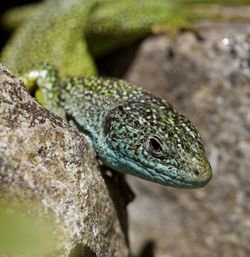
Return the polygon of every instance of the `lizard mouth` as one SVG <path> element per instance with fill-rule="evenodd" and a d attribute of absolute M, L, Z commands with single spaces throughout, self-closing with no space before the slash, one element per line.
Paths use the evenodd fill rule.
<path fill-rule="evenodd" d="M 163 164 L 161 168 L 160 165 L 155 165 L 159 168 L 154 168 L 142 166 L 141 164 L 135 164 L 133 162 L 133 167 L 137 165 L 136 173 L 132 174 L 134 175 L 150 181 L 156 182 L 163 185 L 171 186 L 179 188 L 199 188 L 205 186 L 210 180 L 212 176 L 210 175 L 213 174 L 209 171 L 198 177 L 197 175 L 192 176 L 190 171 L 186 171 L 177 169 L 176 167 L 172 166 L 164 167 Z"/>
<path fill-rule="evenodd" d="M 204 165 L 199 167 L 200 170 L 198 175 L 192 172 L 192 170 L 186 170 L 188 171 L 181 170 L 173 166 L 169 165 L 167 167 L 161 164 L 157 164 L 152 167 L 149 166 L 124 157 L 116 158 L 113 152 L 109 155 L 109 159 L 103 159 L 103 162 L 112 167 L 113 169 L 118 170 L 124 173 L 130 174 L 144 179 L 164 185 L 169 186 L 180 188 L 197 188 L 205 186 L 210 180 L 212 176 L 211 168 L 207 160 L 205 160 Z"/>

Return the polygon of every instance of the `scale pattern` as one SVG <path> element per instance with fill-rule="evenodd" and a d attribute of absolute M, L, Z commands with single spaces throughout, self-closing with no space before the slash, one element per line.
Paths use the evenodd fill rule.
<path fill-rule="evenodd" d="M 205 185 L 210 179 L 212 174 L 211 169 L 206 157 L 201 137 L 196 128 L 187 118 L 177 112 L 169 103 L 146 92 L 140 88 L 123 80 L 107 79 L 94 77 L 78 78 L 70 77 L 61 84 L 60 103 L 66 114 L 80 131 L 88 135 L 96 150 L 97 154 L 101 160 L 109 166 L 119 171 L 132 174 L 157 183 L 179 187 L 190 188 L 199 187 Z"/>

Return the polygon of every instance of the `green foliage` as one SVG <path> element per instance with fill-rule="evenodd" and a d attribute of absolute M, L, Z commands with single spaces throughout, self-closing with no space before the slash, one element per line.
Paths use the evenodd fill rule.
<path fill-rule="evenodd" d="M 51 228 L 52 227 L 50 223 L 38 215 L 32 212 L 32 208 L 27 208 L 23 205 L 15 201 L 12 202 L 0 200 L 0 256 L 44 256 L 55 252 L 56 246 L 56 233 L 52 233 Z"/>

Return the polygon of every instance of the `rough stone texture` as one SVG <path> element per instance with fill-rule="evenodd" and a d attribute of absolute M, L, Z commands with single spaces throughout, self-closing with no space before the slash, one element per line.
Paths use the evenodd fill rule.
<path fill-rule="evenodd" d="M 134 178 L 130 176 L 129 181 L 137 196 L 130 208 L 130 234 L 131 246 L 134 253 L 138 253 L 143 246 L 142 252 L 154 252 L 154 257 L 209 257 L 213 256 L 228 257 L 250 257 L 250 110 L 250 23 L 224 23 L 205 23 L 197 25 L 203 40 L 199 40 L 192 34 L 187 32 L 179 35 L 174 43 L 170 43 L 166 36 L 151 37 L 145 40 L 141 45 L 130 67 L 125 75 L 125 78 L 144 87 L 157 95 L 170 101 L 179 111 L 183 113 L 196 123 L 203 137 L 209 158 L 215 175 L 209 185 L 202 189 L 194 190 L 181 190 L 161 186 Z"/>
<path fill-rule="evenodd" d="M 24 202 L 30 212 L 35 212 L 45 217 L 50 213 L 54 218 L 54 225 L 61 235 L 59 249 L 61 256 L 67 256 L 71 252 L 72 256 L 86 256 L 78 251 L 88 245 L 88 256 L 124 256 L 128 256 L 128 250 L 125 236 L 122 231 L 116 210 L 107 187 L 98 167 L 92 148 L 87 144 L 86 140 L 58 116 L 52 114 L 38 104 L 23 87 L 4 67 L 0 65 L 0 187 L 1 191 L 9 199 L 17 199 Z M 34 209 L 33 202 L 37 202 Z"/>

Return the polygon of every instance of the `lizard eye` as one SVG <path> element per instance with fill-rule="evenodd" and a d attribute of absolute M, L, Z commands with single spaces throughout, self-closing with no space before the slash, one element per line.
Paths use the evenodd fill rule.
<path fill-rule="evenodd" d="M 152 154 L 155 157 L 162 157 L 164 152 L 163 153 L 162 143 L 161 145 L 161 140 L 159 138 L 155 137 L 151 137 L 148 139 L 147 146 L 148 152 Z"/>

